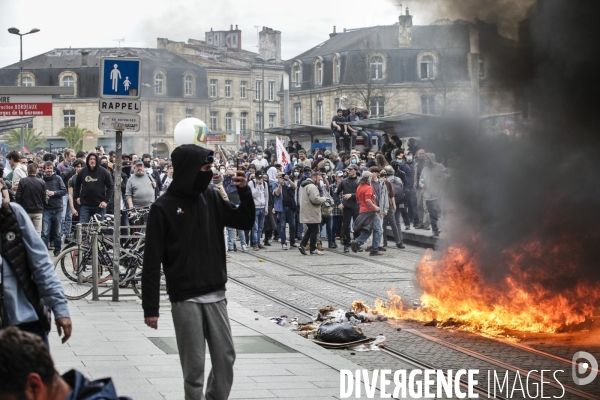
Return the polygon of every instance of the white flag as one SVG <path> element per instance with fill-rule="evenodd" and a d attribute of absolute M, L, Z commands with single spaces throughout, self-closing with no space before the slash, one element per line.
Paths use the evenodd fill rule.
<path fill-rule="evenodd" d="M 284 146 L 284 140 L 282 139 L 277 138 L 276 141 L 277 160 L 278 164 L 282 165 L 284 171 L 286 169 L 290 162 L 290 157 L 287 151 Z"/>

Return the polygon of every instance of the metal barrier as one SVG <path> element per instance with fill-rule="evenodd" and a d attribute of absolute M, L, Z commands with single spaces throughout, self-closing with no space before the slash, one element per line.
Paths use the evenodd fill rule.
<path fill-rule="evenodd" d="M 92 282 L 93 286 L 92 295 L 92 300 L 95 301 L 99 300 L 98 291 L 98 260 L 98 232 L 92 232 L 91 237 L 92 264 Z"/>

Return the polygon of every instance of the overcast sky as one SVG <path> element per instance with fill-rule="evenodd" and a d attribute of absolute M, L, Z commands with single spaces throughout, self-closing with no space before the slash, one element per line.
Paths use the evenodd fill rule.
<path fill-rule="evenodd" d="M 376 25 L 389 25 L 397 22 L 400 11 L 398 4 L 409 5 L 414 25 L 426 25 L 438 19 L 450 18 L 498 20 L 502 29 L 502 20 L 514 19 L 514 13 L 523 14 L 523 9 L 535 0 L 304 0 L 300 1 L 280 0 L 217 0 L 212 2 L 195 0 L 109 0 L 91 1 L 69 0 L 0 0 L 0 68 L 19 61 L 19 38 L 7 32 L 8 28 L 15 27 L 26 33 L 35 27 L 42 31 L 23 38 L 24 59 L 58 48 L 105 47 L 119 46 L 117 39 L 124 38 L 123 47 L 156 47 L 156 38 L 161 37 L 177 41 L 186 41 L 190 38 L 203 39 L 211 27 L 215 30 L 228 30 L 231 24 L 237 24 L 242 31 L 242 48 L 257 52 L 258 35 L 256 27 L 266 26 L 282 32 L 282 58 L 289 59 L 328 39 L 334 24 L 340 32 L 345 28 L 357 28 Z"/>
<path fill-rule="evenodd" d="M 0 68 L 19 61 L 19 38 L 6 32 L 8 28 L 15 27 L 25 32 L 37 27 L 41 32 L 23 37 L 24 60 L 55 48 L 76 47 L 107 47 L 118 46 L 116 39 L 124 38 L 123 47 L 156 47 L 156 37 L 163 37 L 178 41 L 185 41 L 189 38 L 204 39 L 206 30 L 228 30 L 231 24 L 237 24 L 242 31 L 242 48 L 257 52 L 258 37 L 256 27 L 267 26 L 282 32 L 282 58 L 288 59 L 328 39 L 334 25 L 339 29 L 377 25 L 388 25 L 396 22 L 399 11 L 393 0 L 305 0 L 301 1 L 259 0 L 252 2 L 245 0 L 218 0 L 213 2 L 193 0 L 118 0 L 88 1 L 64 0 L 0 0 Z M 416 14 L 415 23 L 430 23 Z"/>

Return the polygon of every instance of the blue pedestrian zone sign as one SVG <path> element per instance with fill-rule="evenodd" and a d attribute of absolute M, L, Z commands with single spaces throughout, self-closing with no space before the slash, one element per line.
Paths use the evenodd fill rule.
<path fill-rule="evenodd" d="M 101 98 L 127 98 L 136 99 L 140 98 L 141 92 L 141 60 L 137 58 L 120 58 L 102 58 L 100 66 L 100 90 L 99 94 Z"/>

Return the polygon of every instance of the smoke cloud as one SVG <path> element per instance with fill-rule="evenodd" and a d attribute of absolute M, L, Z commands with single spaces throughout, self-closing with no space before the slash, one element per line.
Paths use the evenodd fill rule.
<path fill-rule="evenodd" d="M 600 27 L 593 2 L 583 1 L 545 0 L 537 4 L 528 20 L 524 23 L 529 39 L 523 46 L 521 56 L 523 63 L 514 66 L 520 79 L 517 85 L 530 116 L 531 125 L 522 138 L 473 136 L 463 142 L 461 162 L 454 172 L 448 196 L 454 207 L 446 217 L 448 245 L 461 244 L 477 257 L 485 284 L 492 285 L 513 274 L 515 266 L 524 274 L 520 276 L 529 287 L 548 292 L 548 296 L 565 294 L 569 301 L 568 307 L 592 309 L 599 306 L 600 295 L 588 292 L 600 286 L 600 228 L 600 188 L 598 176 L 600 172 L 598 121 L 600 82 L 596 77 L 600 62 L 595 43 Z M 510 9 L 520 2 L 494 1 L 445 1 L 445 8 L 461 15 L 471 15 L 476 4 L 481 8 L 494 4 L 486 13 L 508 23 L 519 24 L 513 10 L 506 14 L 498 13 L 499 8 Z"/>

